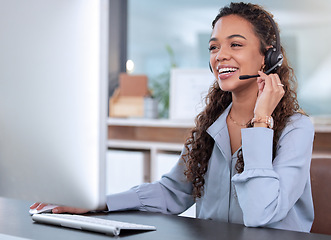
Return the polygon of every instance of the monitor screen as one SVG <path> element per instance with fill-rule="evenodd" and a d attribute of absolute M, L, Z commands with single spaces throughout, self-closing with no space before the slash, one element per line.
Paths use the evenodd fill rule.
<path fill-rule="evenodd" d="M 28 1 L 12 0 L 0 0 L 0 33 L 1 37 L 0 52 L 0 196 L 92 209 L 96 209 L 105 204 L 105 172 L 107 129 L 107 104 L 108 90 L 107 86 L 108 66 L 108 0 L 32 0 Z"/>

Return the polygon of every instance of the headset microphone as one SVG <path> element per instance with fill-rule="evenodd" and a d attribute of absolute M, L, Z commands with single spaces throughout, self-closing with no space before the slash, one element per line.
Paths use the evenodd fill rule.
<path fill-rule="evenodd" d="M 276 69 L 276 68 L 281 66 L 283 61 L 283 57 L 281 55 L 281 57 L 277 63 L 265 72 L 263 73 L 268 74 L 272 72 L 272 71 Z M 259 77 L 261 75 L 256 74 L 258 75 L 243 75 L 239 76 L 239 79 L 242 80 L 246 80 L 246 79 Z"/>

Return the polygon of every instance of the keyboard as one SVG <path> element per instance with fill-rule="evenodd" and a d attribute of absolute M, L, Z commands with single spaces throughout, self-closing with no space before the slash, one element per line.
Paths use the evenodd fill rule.
<path fill-rule="evenodd" d="M 145 231 L 150 230 L 156 230 L 156 227 L 154 226 L 124 222 L 117 221 L 88 216 L 67 214 L 32 214 L 32 219 L 37 222 L 56 225 L 83 230 L 98 232 L 112 235 L 117 236 L 119 235 L 121 230 L 141 230 Z"/>

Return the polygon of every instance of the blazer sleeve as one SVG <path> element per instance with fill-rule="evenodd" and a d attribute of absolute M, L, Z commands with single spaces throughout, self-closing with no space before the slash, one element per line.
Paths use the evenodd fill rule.
<path fill-rule="evenodd" d="M 160 180 L 152 183 L 145 183 L 135 187 L 125 192 L 109 195 L 107 197 L 107 205 L 109 211 L 132 210 L 148 211 L 153 212 L 158 212 L 172 214 L 178 214 L 185 211 L 187 209 L 194 203 L 194 199 L 192 196 L 192 183 L 187 180 L 185 174 L 184 176 L 185 166 L 183 156 L 186 151 L 184 147 L 179 160 L 169 173 L 164 174 Z"/>
<path fill-rule="evenodd" d="M 309 118 L 303 115 L 297 114 L 291 118 L 281 135 L 278 142 L 276 156 L 272 162 L 273 130 L 265 128 L 251 128 L 242 130 L 242 147 L 245 166 L 243 173 L 232 176 L 232 181 L 237 192 L 238 200 L 244 216 L 244 224 L 247 226 L 261 226 L 277 222 L 283 220 L 287 215 L 290 210 L 302 196 L 305 189 L 306 185 L 310 180 L 310 166 L 314 134 L 314 128 Z"/>

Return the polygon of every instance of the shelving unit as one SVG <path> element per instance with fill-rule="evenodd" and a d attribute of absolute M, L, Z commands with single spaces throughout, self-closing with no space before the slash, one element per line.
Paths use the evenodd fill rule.
<path fill-rule="evenodd" d="M 162 153 L 170 153 L 179 155 L 183 148 L 185 140 L 189 134 L 190 130 L 194 125 L 193 121 L 176 121 L 160 119 L 148 119 L 138 118 L 134 119 L 110 118 L 108 120 L 108 148 L 114 150 L 139 151 L 143 153 L 144 159 L 144 181 L 149 182 L 157 180 L 155 173 L 157 154 Z M 320 119 L 312 118 L 315 126 L 315 136 L 313 154 L 313 158 L 326 157 L 331 159 L 331 123 L 323 121 L 322 123 Z"/>
<path fill-rule="evenodd" d="M 157 180 L 156 175 L 157 155 L 160 153 L 180 154 L 183 148 L 185 140 L 189 133 L 189 130 L 194 126 L 193 122 L 183 121 L 175 121 L 160 119 L 139 119 L 141 118 L 133 119 L 109 118 L 108 121 L 108 148 L 114 150 L 139 151 L 143 153 L 144 159 L 144 182 L 149 182 Z"/>

